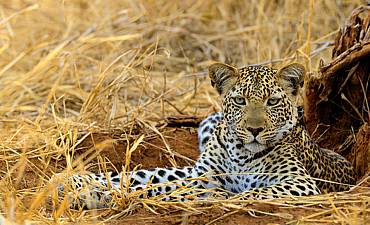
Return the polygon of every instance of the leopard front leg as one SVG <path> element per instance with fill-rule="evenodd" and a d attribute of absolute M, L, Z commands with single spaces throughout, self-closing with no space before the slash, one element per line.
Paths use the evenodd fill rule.
<path fill-rule="evenodd" d="M 115 192 L 120 194 L 122 189 L 114 187 L 111 182 L 109 186 L 107 181 L 113 177 L 111 176 L 118 173 L 108 173 L 104 176 L 103 174 L 74 174 L 70 176 L 65 173 L 61 173 L 53 176 L 51 179 L 50 183 L 56 185 L 56 189 L 58 200 L 66 198 L 71 208 L 78 209 L 80 208 L 85 209 L 92 209 L 105 208 L 111 206 L 112 202 L 112 193 Z M 109 177 L 107 180 L 105 177 Z"/>
<path fill-rule="evenodd" d="M 140 170 L 126 174 L 118 173 L 84 174 L 78 174 L 57 180 L 59 185 L 57 189 L 59 198 L 67 197 L 72 208 L 81 208 L 88 209 L 114 207 L 113 194 L 126 195 L 138 191 L 141 193 L 138 197 L 150 197 L 159 196 L 164 200 L 169 200 L 186 201 L 185 196 L 192 194 L 188 191 L 182 192 L 171 193 L 184 187 L 195 187 L 208 188 L 209 184 L 203 175 L 205 171 L 199 171 L 191 167 L 183 168 L 159 168 L 148 170 Z M 55 180 L 62 175 L 58 175 L 51 180 Z"/>
<path fill-rule="evenodd" d="M 278 181 L 277 183 L 268 186 L 256 188 L 251 189 L 240 194 L 234 197 L 236 198 L 249 199 L 265 199 L 278 198 L 290 196 L 304 196 L 320 194 L 320 191 L 315 182 L 310 176 L 296 176 L 292 175 L 295 177 L 291 177 L 285 180 Z"/>

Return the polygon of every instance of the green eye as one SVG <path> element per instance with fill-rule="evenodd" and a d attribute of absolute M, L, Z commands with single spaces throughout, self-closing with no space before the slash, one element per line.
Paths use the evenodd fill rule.
<path fill-rule="evenodd" d="M 246 103 L 245 98 L 240 96 L 238 96 L 234 98 L 235 103 L 239 105 L 245 105 Z"/>
<path fill-rule="evenodd" d="M 276 105 L 279 101 L 279 98 L 270 98 L 269 100 L 268 98 L 267 104 L 268 106 L 272 106 Z"/>

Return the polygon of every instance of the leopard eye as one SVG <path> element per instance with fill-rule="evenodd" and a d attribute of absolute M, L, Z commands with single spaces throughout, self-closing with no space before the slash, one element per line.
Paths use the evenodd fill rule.
<path fill-rule="evenodd" d="M 268 98 L 267 104 L 268 106 L 272 106 L 276 105 L 279 101 L 279 98 L 270 98 L 269 100 Z"/>
<path fill-rule="evenodd" d="M 246 105 L 246 103 L 245 98 L 240 96 L 236 96 L 235 98 L 234 96 L 234 100 L 236 104 L 241 105 Z"/>

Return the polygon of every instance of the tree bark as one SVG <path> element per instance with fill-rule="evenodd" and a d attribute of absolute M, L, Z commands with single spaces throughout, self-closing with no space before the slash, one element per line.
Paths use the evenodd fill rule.
<path fill-rule="evenodd" d="M 370 140 L 370 131 L 368 126 L 370 119 L 370 36 L 370 6 L 361 6 L 353 11 L 350 17 L 339 31 L 336 37 L 335 44 L 332 54 L 332 61 L 325 65 L 321 66 L 319 74 L 306 77 L 304 102 L 306 126 L 311 135 L 316 139 L 321 147 L 332 149 L 341 154 L 351 161 L 356 167 L 357 173 L 361 176 L 365 174 L 369 168 Z"/>

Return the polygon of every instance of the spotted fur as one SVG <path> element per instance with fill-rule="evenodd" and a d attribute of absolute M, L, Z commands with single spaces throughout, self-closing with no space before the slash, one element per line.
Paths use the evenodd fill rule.
<path fill-rule="evenodd" d="M 77 174 L 66 178 L 67 182 L 57 187 L 60 196 L 68 194 L 72 207 L 99 208 L 112 206 L 113 202 L 112 193 L 116 192 L 122 195 L 139 191 L 142 198 L 155 196 L 167 201 L 171 200 L 182 201 L 187 200 L 197 192 L 199 197 L 204 197 L 208 194 L 199 190 L 221 189 L 230 194 L 242 194 L 251 198 L 274 198 L 284 196 L 302 196 L 316 194 L 326 191 L 340 191 L 347 190 L 355 181 L 355 175 L 352 165 L 341 156 L 329 150 L 319 148 L 317 144 L 310 138 L 299 119 L 298 112 L 295 100 L 299 86 L 303 80 L 304 68 L 298 64 L 292 64 L 278 71 L 262 66 L 252 66 L 239 69 L 220 63 L 210 65 L 209 72 L 212 84 L 221 95 L 223 111 L 210 116 L 202 122 L 199 129 L 200 155 L 194 166 L 182 168 L 158 168 L 147 170 L 140 170 L 128 173 L 89 174 L 85 175 Z M 193 187 L 184 189 L 180 187 Z"/>

